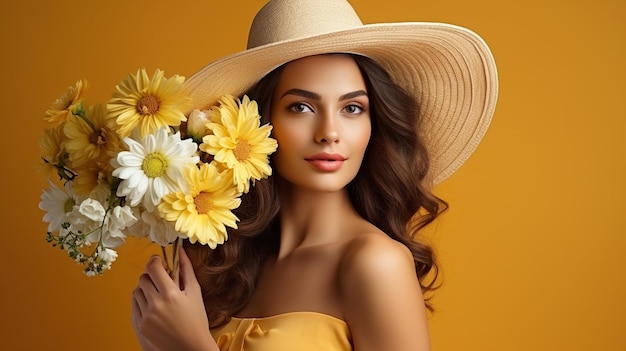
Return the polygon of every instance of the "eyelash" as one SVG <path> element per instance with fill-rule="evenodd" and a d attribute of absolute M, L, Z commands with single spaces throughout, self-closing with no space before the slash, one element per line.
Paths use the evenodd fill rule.
<path fill-rule="evenodd" d="M 350 104 L 346 106 L 343 110 L 345 110 L 350 107 L 353 107 L 357 109 L 359 111 L 355 112 L 347 112 L 350 114 L 359 114 L 364 112 L 364 108 L 363 107 L 356 104 Z"/>
<path fill-rule="evenodd" d="M 301 109 L 305 108 L 309 110 L 312 111 L 314 110 L 308 105 L 304 103 L 298 102 L 299 103 L 294 103 L 288 106 L 288 110 L 291 112 L 296 113 L 303 113 L 306 112 Z"/>
<path fill-rule="evenodd" d="M 298 102 L 299 103 L 294 103 L 288 106 L 288 109 L 290 112 L 297 113 L 313 112 L 313 110 L 309 105 L 304 103 Z M 342 110 L 347 112 L 349 114 L 359 114 L 364 112 L 364 108 L 363 107 L 358 105 L 358 104 L 351 103 L 351 104 L 345 106 Z M 355 108 L 358 110 L 355 112 L 349 112 L 345 110 L 349 109 L 347 108 Z M 304 109 L 308 109 L 310 111 L 304 111 Z"/>

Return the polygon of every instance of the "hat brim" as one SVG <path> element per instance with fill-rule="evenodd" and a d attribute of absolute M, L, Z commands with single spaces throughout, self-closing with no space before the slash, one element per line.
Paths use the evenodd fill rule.
<path fill-rule="evenodd" d="M 270 44 L 242 51 L 210 63 L 185 81 L 184 91 L 192 100 L 192 109 L 205 109 L 216 104 L 220 97 L 227 94 L 240 96 L 273 69 L 287 62 L 307 56 L 329 53 L 354 53 L 374 59 L 388 71 L 396 83 L 415 96 L 420 109 L 421 124 L 419 128 L 428 148 L 431 165 L 427 181 L 432 185 L 438 184 L 457 170 L 473 152 L 487 130 L 494 112 L 498 93 L 498 82 L 496 66 L 490 50 L 483 40 L 475 33 L 465 28 L 445 23 L 408 22 L 400 23 L 368 24 L 358 28 Z"/>

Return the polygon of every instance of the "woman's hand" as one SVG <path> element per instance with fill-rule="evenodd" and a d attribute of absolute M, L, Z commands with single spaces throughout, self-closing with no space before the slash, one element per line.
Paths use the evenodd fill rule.
<path fill-rule="evenodd" d="M 133 291 L 132 316 L 132 324 L 140 343 L 145 350 L 218 350 L 209 330 L 209 325 L 204 306 L 201 290 L 190 261 L 183 249 L 180 248 L 180 283 L 175 282 L 166 271 L 163 260 L 157 256 L 151 257 L 146 266 L 144 273 L 140 276 L 138 287 Z"/>

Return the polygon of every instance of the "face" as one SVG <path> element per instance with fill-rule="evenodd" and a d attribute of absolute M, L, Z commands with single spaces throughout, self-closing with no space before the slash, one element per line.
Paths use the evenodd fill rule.
<path fill-rule="evenodd" d="M 273 158 L 274 168 L 286 181 L 295 186 L 320 191 L 335 191 L 343 189 L 358 174 L 371 133 L 369 100 L 364 80 L 357 65 L 351 57 L 346 55 L 321 55 L 308 57 L 291 62 L 286 65 L 274 92 L 270 117 L 273 128 L 273 137 L 277 139 L 279 147 Z"/>

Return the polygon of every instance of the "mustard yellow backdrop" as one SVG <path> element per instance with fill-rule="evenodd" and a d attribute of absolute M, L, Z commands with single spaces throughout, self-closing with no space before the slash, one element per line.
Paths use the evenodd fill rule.
<path fill-rule="evenodd" d="M 626 350 L 626 137 L 625 89 L 626 73 L 626 6 L 622 0 L 529 0 L 525 1 L 475 0 L 417 1 L 413 0 L 351 1 L 365 22 L 422 20 L 449 22 L 469 27 L 482 35 L 493 49 L 500 73 L 501 93 L 492 127 L 470 161 L 436 191 L 451 203 L 451 210 L 428 232 L 436 246 L 443 266 L 444 283 L 433 301 L 438 311 L 430 317 L 433 350 Z M 80 1 L 78 0 L 7 2 L 0 13 L 2 89 L 2 176 L 3 196 L 1 249 L 0 350 L 138 350 L 130 324 L 130 294 L 148 256 L 156 250 L 142 241 L 132 241 L 120 249 L 120 258 L 103 277 L 88 278 L 63 252 L 46 244 L 42 213 L 37 206 L 44 183 L 36 174 L 43 113 L 57 97 L 80 77 L 90 81 L 89 102 L 106 100 L 120 80 L 140 67 L 188 76 L 211 60 L 244 48 L 248 23 L 264 1 L 134 0 Z"/>

